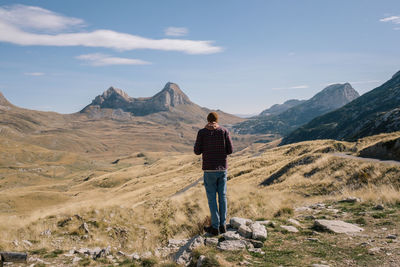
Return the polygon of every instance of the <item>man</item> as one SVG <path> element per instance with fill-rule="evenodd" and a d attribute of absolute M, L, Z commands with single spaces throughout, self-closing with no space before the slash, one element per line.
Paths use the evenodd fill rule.
<path fill-rule="evenodd" d="M 202 168 L 204 172 L 204 183 L 208 200 L 208 203 L 211 215 L 211 226 L 205 227 L 204 230 L 212 235 L 216 235 L 226 232 L 227 200 L 226 197 L 227 185 L 227 155 L 231 154 L 233 150 L 232 143 L 228 130 L 218 125 L 218 114 L 215 112 L 210 112 L 207 117 L 208 124 L 202 129 L 198 131 L 197 138 L 194 147 L 194 153 L 198 155 L 202 154 Z M 219 207 L 218 209 L 216 198 L 217 193 L 218 195 L 218 201 Z"/>

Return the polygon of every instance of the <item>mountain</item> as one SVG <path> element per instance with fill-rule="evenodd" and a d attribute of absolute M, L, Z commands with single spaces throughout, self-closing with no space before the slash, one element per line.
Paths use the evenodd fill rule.
<path fill-rule="evenodd" d="M 286 101 L 282 104 L 276 104 L 267 109 L 263 111 L 259 114 L 260 116 L 277 115 L 295 106 L 305 102 L 307 100 L 303 100 L 291 99 Z"/>
<path fill-rule="evenodd" d="M 358 92 L 348 83 L 343 84 L 335 84 L 328 86 L 308 100 L 302 103 L 292 107 L 281 113 L 276 115 L 262 116 L 258 116 L 233 126 L 236 132 L 243 134 L 247 133 L 251 134 L 270 133 L 285 135 L 316 117 L 341 107 L 346 104 L 359 97 Z"/>
<path fill-rule="evenodd" d="M 111 87 L 102 94 L 96 97 L 91 104 L 85 107 L 81 112 L 83 113 L 90 112 L 90 109 L 97 108 L 101 108 L 120 109 L 126 112 L 128 112 L 135 116 L 143 116 L 164 111 L 169 111 L 174 108 L 176 108 L 180 105 L 195 105 L 189 99 L 181 90 L 178 85 L 170 82 L 168 82 L 162 90 L 152 97 L 137 98 L 133 98 L 120 89 Z"/>
<path fill-rule="evenodd" d="M 65 151 L 77 153 L 84 153 L 85 156 L 105 158 L 112 158 L 122 155 L 128 155 L 135 151 L 146 152 L 150 151 L 157 152 L 173 151 L 186 152 L 192 151 L 195 137 L 198 129 L 204 127 L 207 115 L 211 110 L 200 106 L 194 103 L 180 90 L 178 85 L 168 82 L 160 92 L 151 97 L 141 98 L 133 98 L 121 90 L 112 87 L 97 97 L 87 106 L 79 112 L 68 114 L 63 114 L 25 109 L 13 105 L 0 93 L 0 137 L 23 143 L 42 147 L 50 150 Z M 226 126 L 245 120 L 217 109 L 221 124 Z M 254 142 L 255 136 L 240 137 L 234 134 L 236 151 Z"/>
<path fill-rule="evenodd" d="M 387 133 L 400 130 L 400 70 L 390 80 L 337 110 L 316 118 L 307 124 L 296 130 L 283 139 L 282 145 L 306 140 L 325 139 L 347 140 L 350 141 L 363 137 L 380 133 Z"/>

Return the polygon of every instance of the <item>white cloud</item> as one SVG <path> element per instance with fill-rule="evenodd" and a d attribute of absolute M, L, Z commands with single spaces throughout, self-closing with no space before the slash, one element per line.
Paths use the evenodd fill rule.
<path fill-rule="evenodd" d="M 179 39 L 152 39 L 130 34 L 117 32 L 110 30 L 101 29 L 90 32 L 77 32 L 48 34 L 31 32 L 26 30 L 27 27 L 38 29 L 46 29 L 55 30 L 70 29 L 71 26 L 82 25 L 83 21 L 78 19 L 61 16 L 48 10 L 36 7 L 30 7 L 18 5 L 26 8 L 37 8 L 41 11 L 33 14 L 28 12 L 25 19 L 28 23 L 22 23 L 13 17 L 5 19 L 0 15 L 0 42 L 6 42 L 26 46 L 32 45 L 49 46 L 72 46 L 101 47 L 114 49 L 123 51 L 137 49 L 150 49 L 168 51 L 177 51 L 189 54 L 209 54 L 221 52 L 223 48 L 213 45 L 213 41 L 198 41 Z M 6 14 L 13 7 L 0 7 L 1 13 Z M 45 22 L 40 22 L 42 18 Z M 51 15 L 49 19 L 48 13 Z"/>
<path fill-rule="evenodd" d="M 39 7 L 33 6 L 29 6 L 17 4 L 18 5 L 6 6 L 0 7 L 0 20 L 8 24 L 17 26 L 21 28 L 39 30 L 44 30 L 57 31 L 66 29 L 72 26 L 83 26 L 84 23 L 83 20 L 77 18 L 67 17 L 61 15 L 45 9 Z"/>
<path fill-rule="evenodd" d="M 297 85 L 299 86 L 286 87 L 276 88 L 272 88 L 272 90 L 278 90 L 293 89 L 305 89 L 310 87 L 307 85 Z"/>
<path fill-rule="evenodd" d="M 99 53 L 94 53 L 90 54 L 86 54 L 78 56 L 75 58 L 88 62 L 90 65 L 95 66 L 119 65 L 140 65 L 151 64 L 150 62 L 142 61 L 144 60 L 126 58 L 116 57 L 111 57 L 111 56 Z"/>
<path fill-rule="evenodd" d="M 184 27 L 169 27 L 165 29 L 165 35 L 170 36 L 183 36 L 188 34 L 188 29 Z"/>
<path fill-rule="evenodd" d="M 28 72 L 24 73 L 24 75 L 31 76 L 41 76 L 45 75 L 45 73 L 39 72 Z"/>
<path fill-rule="evenodd" d="M 400 24 L 400 16 L 391 16 L 387 17 L 380 19 L 381 22 L 391 22 L 395 24 Z"/>

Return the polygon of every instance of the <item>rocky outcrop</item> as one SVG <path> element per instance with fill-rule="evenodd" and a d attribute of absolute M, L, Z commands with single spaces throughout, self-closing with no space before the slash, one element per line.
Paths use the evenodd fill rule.
<path fill-rule="evenodd" d="M 126 112 L 136 116 L 143 116 L 163 111 L 168 111 L 172 108 L 182 105 L 193 105 L 189 98 L 183 93 L 177 84 L 168 82 L 161 91 L 152 97 L 140 98 L 132 98 L 125 92 L 118 88 L 111 87 L 102 94 L 96 97 L 91 104 L 85 107 L 80 113 L 90 113 L 97 112 L 101 109 L 108 109 L 121 110 L 121 112 Z"/>
<path fill-rule="evenodd" d="M 391 140 L 386 141 L 382 141 L 370 146 L 363 149 L 359 152 L 359 156 L 364 157 L 371 158 L 375 158 L 385 160 L 395 160 L 400 161 L 400 138 L 396 138 Z"/>
<path fill-rule="evenodd" d="M 324 220 L 320 219 L 322 220 L 315 220 L 314 224 L 314 228 L 320 230 L 327 231 L 335 233 L 343 233 L 347 234 L 352 233 L 358 233 L 364 230 L 364 229 L 353 224 L 338 220 Z"/>

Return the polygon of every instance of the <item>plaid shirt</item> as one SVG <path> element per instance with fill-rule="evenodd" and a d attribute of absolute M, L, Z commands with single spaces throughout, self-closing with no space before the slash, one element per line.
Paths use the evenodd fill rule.
<path fill-rule="evenodd" d="M 206 171 L 223 171 L 227 169 L 227 155 L 231 154 L 233 150 L 232 141 L 229 134 L 228 130 L 222 127 L 217 128 L 212 130 L 205 128 L 199 130 L 197 136 L 196 141 L 194 147 L 194 153 L 198 155 L 202 154 L 202 169 Z"/>

